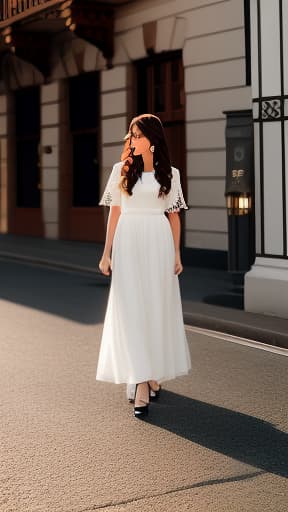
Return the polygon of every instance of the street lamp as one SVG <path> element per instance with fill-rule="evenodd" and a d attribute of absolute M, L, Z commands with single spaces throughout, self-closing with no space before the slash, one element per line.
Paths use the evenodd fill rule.
<path fill-rule="evenodd" d="M 225 193 L 228 218 L 228 271 L 234 275 L 235 282 L 243 282 L 245 272 L 249 270 L 255 258 L 254 206 L 254 164 L 253 141 L 253 122 L 251 109 L 250 110 L 234 111 L 225 112 L 227 120 L 225 133 L 226 139 L 226 172 Z"/>
<path fill-rule="evenodd" d="M 227 195 L 226 198 L 226 204 L 228 215 L 237 215 L 235 216 L 247 215 L 251 211 L 252 205 L 252 199 L 250 194 L 244 193 L 243 194 L 235 195 Z"/>

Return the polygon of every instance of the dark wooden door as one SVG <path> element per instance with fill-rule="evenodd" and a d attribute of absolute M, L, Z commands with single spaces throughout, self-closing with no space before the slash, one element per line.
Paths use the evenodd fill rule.
<path fill-rule="evenodd" d="M 15 144 L 14 165 L 13 194 L 11 197 L 10 222 L 9 231 L 16 234 L 38 236 L 43 236 L 44 232 L 41 205 L 40 176 L 40 157 L 39 153 L 40 143 L 40 92 L 39 87 L 29 87 L 15 92 Z"/>
<path fill-rule="evenodd" d="M 152 113 L 158 116 L 161 120 L 164 127 L 170 155 L 172 165 L 176 167 L 180 170 L 182 187 L 185 199 L 187 200 L 186 156 L 185 109 L 184 78 L 184 71 L 181 51 L 176 51 L 157 55 L 141 60 L 136 63 L 136 81 L 137 85 L 136 104 L 136 109 L 138 114 L 145 113 Z M 184 232 L 185 234 L 185 218 L 182 210 L 181 215 L 181 220 L 183 228 L 183 233 L 181 239 L 182 246 L 185 246 Z"/>
<path fill-rule="evenodd" d="M 104 232 L 103 209 L 98 206 L 99 198 L 99 174 L 100 170 L 99 157 L 99 124 L 100 120 L 99 113 L 99 72 L 93 72 L 80 75 L 69 79 L 68 88 L 68 143 L 66 140 L 66 147 L 70 154 L 67 171 L 65 177 L 65 184 L 61 188 L 61 203 L 67 206 L 61 209 L 60 229 L 61 237 L 73 240 L 81 240 L 102 242 L 104 238 Z"/>
<path fill-rule="evenodd" d="M 157 115 L 161 120 L 164 126 L 172 165 L 180 169 L 184 194 L 186 195 L 186 156 L 185 133 L 185 105 L 184 82 L 184 72 L 181 51 L 175 51 L 153 56 L 136 62 L 136 73 L 137 93 L 136 108 L 138 114 L 149 112 Z"/>

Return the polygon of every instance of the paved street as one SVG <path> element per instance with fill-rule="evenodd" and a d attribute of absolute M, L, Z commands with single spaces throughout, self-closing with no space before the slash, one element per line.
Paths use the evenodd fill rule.
<path fill-rule="evenodd" d="M 95 382 L 95 371 L 108 290 L 105 280 L 96 277 L 0 260 L 0 410 L 1 418 L 0 441 L 0 512 L 7 512 L 147 512 L 264 512 L 287 512 L 288 445 L 287 438 L 287 357 L 193 332 L 191 328 L 187 330 L 193 365 L 191 374 L 165 384 L 159 403 L 151 404 L 148 422 L 136 420 L 125 397 L 125 387 Z"/>

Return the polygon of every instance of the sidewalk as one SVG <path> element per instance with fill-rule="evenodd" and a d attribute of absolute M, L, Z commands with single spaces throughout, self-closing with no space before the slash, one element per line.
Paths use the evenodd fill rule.
<path fill-rule="evenodd" d="M 235 286 L 231 275 L 225 271 L 190 266 L 186 266 L 180 277 L 180 282 L 183 305 L 184 319 L 186 324 L 209 329 L 283 347 L 288 349 L 288 320 L 264 315 L 248 313 L 243 310 L 243 291 Z M 99 272 L 98 264 L 103 248 L 102 244 L 47 239 L 1 234 L 0 239 L 0 258 L 8 259 L 58 268 L 89 273 L 103 284 L 103 279 L 109 284 L 110 280 Z"/>

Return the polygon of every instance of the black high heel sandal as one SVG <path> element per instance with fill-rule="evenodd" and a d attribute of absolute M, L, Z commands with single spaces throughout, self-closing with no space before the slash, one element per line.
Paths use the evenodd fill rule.
<path fill-rule="evenodd" d="M 140 419 L 148 415 L 149 403 L 149 402 L 145 404 L 147 405 L 141 406 L 134 406 L 134 415 L 136 418 L 140 418 Z M 134 400 L 134 402 L 135 404 L 138 385 L 137 383 L 136 386 Z M 148 392 L 150 389 L 150 387 L 148 383 Z M 143 402 L 145 403 L 144 400 Z"/>

